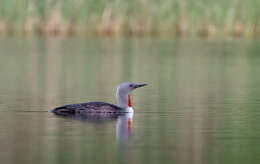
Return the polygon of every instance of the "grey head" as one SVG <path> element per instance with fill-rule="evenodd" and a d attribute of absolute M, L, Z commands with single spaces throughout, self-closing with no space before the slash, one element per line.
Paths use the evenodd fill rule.
<path fill-rule="evenodd" d="M 128 106 L 128 96 L 132 91 L 136 89 L 147 85 L 148 84 L 138 84 L 130 82 L 123 82 L 125 83 L 121 83 L 117 88 L 117 92 L 116 94 L 118 106 L 122 108 L 127 108 Z"/>

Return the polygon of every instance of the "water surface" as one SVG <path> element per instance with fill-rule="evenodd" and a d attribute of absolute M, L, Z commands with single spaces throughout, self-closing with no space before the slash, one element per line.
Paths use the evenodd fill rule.
<path fill-rule="evenodd" d="M 1 163 L 27 164 L 42 163 L 54 164 L 77 163 L 145 163 L 156 164 L 160 163 L 207 164 L 214 163 L 229 164 L 260 163 L 260 57 L 259 41 L 251 40 L 213 40 L 183 39 L 182 40 L 141 38 L 135 39 L 85 38 L 1 38 L 0 43 L 0 79 L 0 155 Z M 104 101 L 116 104 L 115 95 L 116 86 L 123 81 L 144 82 L 150 85 L 134 91 L 132 96 L 135 112 L 129 128 L 128 116 L 117 119 L 107 120 L 81 120 L 58 117 L 46 111 L 58 106 L 73 103 L 93 101 Z"/>

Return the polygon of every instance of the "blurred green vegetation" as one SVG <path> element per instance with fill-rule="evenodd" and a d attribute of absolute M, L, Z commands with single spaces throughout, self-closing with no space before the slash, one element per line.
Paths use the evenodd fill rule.
<path fill-rule="evenodd" d="M 3 33 L 33 33 L 38 32 L 50 34 L 98 33 L 99 34 L 114 35 L 131 34 L 129 35 L 160 34 L 193 35 L 197 34 L 205 36 L 217 35 L 224 35 L 228 34 L 240 37 L 245 35 L 256 36 L 259 34 L 260 6 L 260 0 L 250 0 L 246 1 L 240 0 L 198 0 L 194 1 L 190 0 L 132 0 L 130 1 L 118 0 L 30 0 L 1 0 L 0 5 L 0 32 Z"/>

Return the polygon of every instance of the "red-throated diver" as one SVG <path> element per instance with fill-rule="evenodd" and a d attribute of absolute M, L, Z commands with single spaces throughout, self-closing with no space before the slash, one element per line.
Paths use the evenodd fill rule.
<path fill-rule="evenodd" d="M 59 107 L 56 108 L 51 111 L 54 113 L 60 115 L 95 115 L 99 114 L 108 115 L 112 115 L 116 113 L 124 113 L 133 112 L 133 109 L 131 103 L 130 93 L 137 88 L 142 87 L 148 85 L 146 84 L 138 84 L 129 82 L 125 82 L 120 84 L 117 88 L 116 96 L 118 105 L 114 105 L 109 103 L 103 102 L 92 102 L 76 104 L 72 104 Z"/>

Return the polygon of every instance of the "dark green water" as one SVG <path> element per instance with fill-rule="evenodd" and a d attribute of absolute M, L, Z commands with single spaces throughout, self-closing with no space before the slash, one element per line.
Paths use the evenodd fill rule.
<path fill-rule="evenodd" d="M 195 40 L 145 39 L 141 38 L 127 40 L 123 39 L 81 38 L 68 39 L 60 38 L 47 39 L 3 38 L 0 42 L 0 159 L 2 164 L 34 164 L 99 163 L 116 164 L 127 163 L 170 164 L 174 163 L 185 164 L 256 164 L 260 162 L 260 42 L 252 40 Z M 128 117 L 116 120 L 98 121 L 80 120 L 61 118 L 46 111 L 60 105 L 98 100 L 115 103 L 115 92 L 117 85 L 124 81 L 145 82 L 150 85 L 132 93 L 133 104 L 135 111 L 130 128 L 128 124 Z"/>

